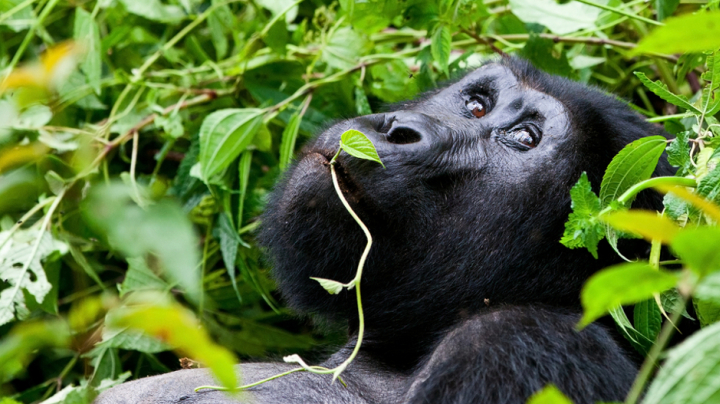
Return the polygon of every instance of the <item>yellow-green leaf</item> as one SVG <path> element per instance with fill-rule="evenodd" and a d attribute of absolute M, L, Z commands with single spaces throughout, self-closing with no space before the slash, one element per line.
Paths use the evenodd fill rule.
<path fill-rule="evenodd" d="M 643 53 L 663 53 L 667 54 L 709 51 L 720 48 L 720 10 L 710 12 L 699 12 L 695 14 L 687 14 L 665 20 L 665 25 L 657 28 L 639 42 L 637 47 L 631 51 L 632 55 Z"/>
<path fill-rule="evenodd" d="M 600 219 L 609 224 L 616 229 L 627 232 L 639 235 L 650 241 L 656 239 L 661 241 L 666 244 L 670 243 L 681 229 L 671 220 L 663 216 L 659 216 L 656 212 L 637 210 L 630 210 L 628 211 L 618 211 L 602 215 Z"/>
<path fill-rule="evenodd" d="M 342 134 L 340 146 L 344 151 L 353 156 L 359 158 L 374 161 L 384 166 L 374 146 L 364 133 L 351 129 Z"/>
<path fill-rule="evenodd" d="M 311 277 L 311 279 L 316 280 L 328 293 L 333 294 L 337 294 L 341 292 L 344 287 L 344 284 L 333 280 L 322 278 L 315 277 Z"/>

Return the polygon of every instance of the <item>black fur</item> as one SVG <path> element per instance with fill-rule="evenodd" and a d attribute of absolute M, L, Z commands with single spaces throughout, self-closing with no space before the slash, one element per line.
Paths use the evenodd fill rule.
<path fill-rule="evenodd" d="M 310 276 L 346 281 L 352 280 L 366 237 L 335 196 L 327 163 L 337 149 L 341 133 L 352 127 L 369 135 L 386 167 L 342 154 L 336 166 L 345 196 L 373 234 L 374 242 L 361 283 L 368 335 L 358 358 L 348 369 L 349 391 L 329 384 L 320 389 L 315 375 L 296 375 L 286 381 L 274 381 L 253 390 L 256 402 L 461 403 L 520 403 L 548 383 L 554 383 L 577 403 L 623 400 L 637 370 L 606 330 L 597 324 L 577 333 L 579 289 L 592 273 L 617 261 L 617 256 L 603 243 L 598 261 L 585 250 L 570 250 L 558 243 L 570 210 L 569 191 L 584 170 L 597 189 L 610 159 L 631 140 L 664 133 L 615 99 L 586 86 L 540 72 L 525 61 L 507 58 L 486 65 L 446 87 L 382 113 L 340 122 L 327 130 L 305 149 L 273 194 L 263 221 L 262 243 L 267 247 L 280 289 L 290 305 L 299 312 L 349 324 L 351 336 L 356 332 L 357 314 L 354 291 L 329 296 Z M 542 136 L 536 148 L 527 149 L 512 139 L 512 132 L 520 127 Z M 464 105 L 471 96 L 481 97 L 489 112 L 482 118 L 474 118 Z M 143 396 L 174 403 L 188 385 Z M 634 202 L 636 207 L 657 208 L 661 202 L 656 194 L 644 193 Z M 621 247 L 627 256 L 645 254 L 643 243 L 629 243 Z M 127 389 L 103 396 L 107 404 L 133 393 Z M 338 364 L 349 352 L 352 342 L 324 365 Z M 245 367 L 253 380 L 268 372 L 252 364 Z M 669 166 L 662 160 L 655 174 L 669 174 Z M 212 402 L 209 394 L 190 402 Z"/>

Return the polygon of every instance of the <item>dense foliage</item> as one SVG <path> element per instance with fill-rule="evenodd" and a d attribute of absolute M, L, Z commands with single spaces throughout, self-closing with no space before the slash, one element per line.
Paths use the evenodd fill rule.
<path fill-rule="evenodd" d="M 720 121 L 720 14 L 719 1 L 621 0 L 437 0 L 295 0 L 0 0 L 0 398 L 0 403 L 88 403 L 98 392 L 125 380 L 192 366 L 210 366 L 224 386 L 238 386 L 231 364 L 239 359 L 310 352 L 321 342 L 342 342 L 342 333 L 328 326 L 322 333 L 303 321 L 293 320 L 277 299 L 267 266 L 253 238 L 267 193 L 305 139 L 334 119 L 380 111 L 388 103 L 410 98 L 486 58 L 508 53 L 525 57 L 544 70 L 607 89 L 676 137 L 670 143 L 655 136 L 632 143 L 615 158 L 600 185 L 582 177 L 572 192 L 573 208 L 562 242 L 570 248 L 586 247 L 593 256 L 602 237 L 616 247 L 618 238 L 642 235 L 653 245 L 647 261 L 629 263 L 602 271 L 589 281 L 582 295 L 586 324 L 609 312 L 629 340 L 647 358 L 628 401 L 633 403 L 653 376 L 645 402 L 707 402 L 720 399 L 720 227 Z M 701 329 L 669 352 L 664 367 L 654 376 L 655 365 L 667 343 L 690 301 Z M 628 210 L 636 193 L 652 186 L 667 194 L 663 214 Z M 677 177 L 648 179 L 663 150 L 678 169 Z M 561 393 L 550 387 L 532 400 L 562 400 Z M 677 259 L 660 261 L 664 244 Z M 632 322 L 619 306 L 635 305 Z"/>

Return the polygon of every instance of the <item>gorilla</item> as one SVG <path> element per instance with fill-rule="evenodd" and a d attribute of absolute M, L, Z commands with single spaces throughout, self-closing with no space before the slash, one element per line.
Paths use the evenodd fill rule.
<path fill-rule="evenodd" d="M 486 63 L 453 83 L 391 108 L 388 112 L 345 120 L 327 129 L 305 148 L 274 192 L 264 216 L 260 238 L 271 259 L 279 289 L 292 309 L 327 321 L 348 323 L 350 342 L 321 365 L 332 369 L 346 359 L 354 347 L 358 321 L 355 291 L 329 295 L 311 276 L 346 282 L 353 278 L 366 239 L 337 197 L 331 179 L 329 162 L 337 150 L 341 133 L 352 127 L 370 137 L 386 167 L 341 153 L 336 165 L 339 183 L 347 200 L 369 229 L 375 240 L 364 270 L 362 282 L 366 335 L 358 356 L 341 376 L 348 386 L 331 382 L 331 376 L 300 372 L 261 384 L 235 397 L 216 391 L 192 392 L 195 387 L 215 383 L 206 369 L 184 370 L 125 383 L 102 394 L 96 403 L 420 403 L 520 403 L 551 382 L 576 403 L 623 400 L 637 372 L 636 364 L 611 329 L 595 323 L 578 332 L 575 327 L 580 317 L 579 291 L 592 273 L 619 260 L 608 245 L 601 245 L 599 260 L 584 250 L 570 250 L 559 243 L 570 208 L 569 191 L 584 170 L 594 186 L 599 186 L 608 163 L 625 145 L 641 137 L 664 133 L 618 100 L 586 86 L 539 71 L 525 61 L 509 57 Z M 298 367 L 282 363 L 248 363 L 237 366 L 246 384 Z M 658 209 L 661 197 L 647 191 L 635 200 L 634 207 Z M 643 255 L 647 245 L 625 244 L 623 253 Z M 670 174 L 670 168 L 663 158 L 655 174 Z"/>

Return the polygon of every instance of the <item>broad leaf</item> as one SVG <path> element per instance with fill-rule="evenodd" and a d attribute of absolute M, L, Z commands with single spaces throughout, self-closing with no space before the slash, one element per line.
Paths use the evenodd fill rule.
<path fill-rule="evenodd" d="M 623 148 L 613 159 L 606 170 L 602 182 L 600 192 L 600 198 L 603 206 L 607 206 L 614 200 L 620 196 L 632 186 L 639 182 L 650 178 L 666 145 L 666 139 L 661 136 L 651 136 L 636 140 Z"/>
<path fill-rule="evenodd" d="M 717 403 L 720 399 L 720 322 L 697 332 L 668 352 L 667 359 L 648 389 L 643 402 L 645 404 L 672 404 L 676 403 L 693 404 Z"/>
<path fill-rule="evenodd" d="M 357 158 L 374 161 L 384 166 L 373 144 L 363 133 L 356 130 L 351 129 L 344 132 L 341 136 L 340 148 L 349 154 Z"/>
<path fill-rule="evenodd" d="M 566 4 L 559 4 L 555 1 L 551 0 L 510 0 L 509 3 L 512 13 L 526 23 L 537 23 L 545 26 L 553 33 L 563 35 L 583 29 L 594 28 L 601 11 L 600 9 L 577 2 L 570 2 Z M 608 2 L 600 0 L 599 3 L 605 4 Z"/>
<path fill-rule="evenodd" d="M 605 314 L 610 310 L 621 305 L 634 304 L 652 298 L 655 293 L 659 293 L 672 287 L 677 283 L 678 278 L 673 274 L 654 269 L 649 264 L 642 262 L 631 262 L 609 267 L 595 274 L 586 283 L 581 292 L 581 302 L 584 309 L 584 314 L 579 324 L 583 327 Z"/>
<path fill-rule="evenodd" d="M 358 64 L 359 58 L 369 44 L 365 37 L 350 27 L 344 26 L 332 31 L 325 46 L 322 50 L 321 57 L 330 66 L 341 69 L 348 69 Z"/>
<path fill-rule="evenodd" d="M 164 4 L 159 0 L 118 0 L 124 5 L 128 12 L 150 20 L 170 24 L 174 24 L 180 22 L 186 16 L 182 8 L 174 5 L 168 5 Z"/>
<path fill-rule="evenodd" d="M 527 404 L 572 404 L 572 401 L 559 390 L 555 385 L 549 384 L 539 391 L 535 393 L 531 396 L 527 402 Z"/>
<path fill-rule="evenodd" d="M 674 253 L 688 266 L 701 277 L 715 271 L 720 270 L 720 228 L 716 227 L 701 227 L 685 229 L 679 233 L 670 245 Z"/>
<path fill-rule="evenodd" d="M 118 286 L 120 298 L 129 292 L 147 290 L 165 291 L 170 289 L 168 283 L 163 280 L 154 273 L 148 266 L 144 258 L 140 257 L 131 257 L 127 259 L 128 267 L 123 283 Z"/>
<path fill-rule="evenodd" d="M 634 315 L 633 313 L 635 328 L 638 332 L 644 336 L 646 341 L 650 342 L 644 346 L 645 354 L 649 351 L 653 343 L 656 339 L 661 328 L 662 322 L 662 315 L 655 299 L 650 299 L 639 302 L 634 306 Z"/>
<path fill-rule="evenodd" d="M 302 117 L 298 111 L 297 113 L 293 114 L 283 132 L 281 140 L 280 151 L 279 165 L 282 170 L 286 169 L 292 159 L 299 130 L 299 128 Z"/>
<path fill-rule="evenodd" d="M 201 165 L 201 174 L 204 180 L 208 181 L 211 177 L 225 169 L 253 140 L 262 123 L 262 110 L 254 108 L 246 109 L 226 109 L 217 111 L 207 116 L 201 125 L 199 137 L 200 141 L 200 153 L 197 159 Z"/>
<path fill-rule="evenodd" d="M 659 240 L 666 244 L 671 242 L 681 229 L 676 224 L 666 217 L 658 215 L 655 211 L 630 210 L 628 211 L 619 211 L 606 214 L 599 216 L 601 220 L 609 224 L 616 229 L 621 231 L 639 235 L 650 241 L 654 239 Z"/>
<path fill-rule="evenodd" d="M 631 51 L 632 55 L 643 53 L 661 53 L 670 54 L 692 52 L 713 51 L 720 48 L 720 11 L 711 11 L 709 12 L 699 12 L 692 14 L 688 13 L 678 17 L 668 18 L 663 26 L 658 27 L 642 39 L 636 48 Z"/>

